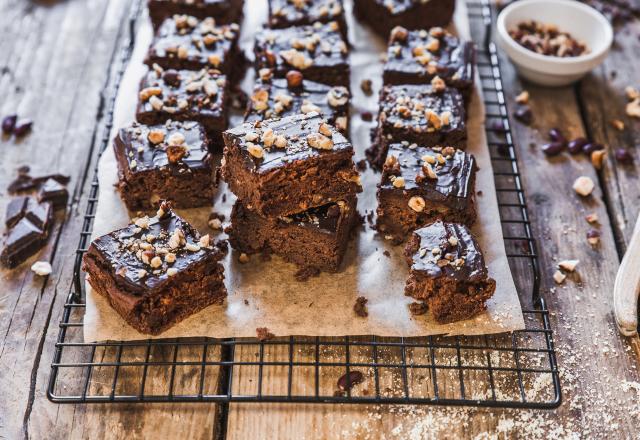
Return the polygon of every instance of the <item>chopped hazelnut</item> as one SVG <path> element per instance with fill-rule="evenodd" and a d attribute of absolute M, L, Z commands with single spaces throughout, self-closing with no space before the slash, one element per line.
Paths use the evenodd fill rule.
<path fill-rule="evenodd" d="M 166 272 L 167 276 L 175 276 L 178 272 L 179 271 L 175 268 L 168 268 Z"/>
<path fill-rule="evenodd" d="M 154 129 L 149 131 L 148 135 L 148 139 L 152 144 L 156 145 L 164 141 L 165 137 L 165 132 L 162 130 L 158 129 Z"/>
<path fill-rule="evenodd" d="M 187 147 L 183 145 L 169 145 L 166 149 L 167 158 L 170 164 L 175 164 L 181 161 L 185 157 L 186 157 L 189 151 Z"/>
<path fill-rule="evenodd" d="M 162 95 L 162 89 L 159 87 L 148 87 L 144 89 L 142 89 L 139 93 L 139 97 L 141 101 L 146 101 L 153 96 L 157 96 Z"/>
<path fill-rule="evenodd" d="M 606 152 L 605 150 L 596 150 L 591 153 L 591 157 L 590 157 L 592 165 L 598 170 L 601 170 L 603 166 L 603 163 Z"/>
<path fill-rule="evenodd" d="M 565 280 L 566 279 L 566 275 L 561 272 L 562 271 L 556 270 L 553 275 L 553 277 L 554 281 L 558 284 L 562 284 Z"/>
<path fill-rule="evenodd" d="M 328 137 L 332 136 L 332 132 L 331 128 L 329 124 L 322 122 L 319 126 L 318 132 Z"/>
<path fill-rule="evenodd" d="M 264 157 L 264 151 L 262 147 L 256 144 L 249 142 L 247 142 L 247 150 L 251 156 L 260 159 Z"/>
<path fill-rule="evenodd" d="M 312 133 L 306 136 L 307 142 L 311 148 L 328 150 L 333 148 L 333 142 L 331 138 L 326 136 L 321 133 Z"/>
<path fill-rule="evenodd" d="M 405 185 L 405 179 L 402 177 L 396 177 L 393 181 L 393 183 L 392 183 L 395 188 L 403 188 Z"/>
<path fill-rule="evenodd" d="M 586 221 L 591 224 L 597 223 L 599 220 L 598 215 L 595 213 L 590 213 L 592 214 L 588 214 L 585 218 Z"/>
<path fill-rule="evenodd" d="M 185 249 L 190 252 L 197 252 L 200 250 L 200 246 L 192 243 L 188 243 L 185 245 Z"/>
<path fill-rule="evenodd" d="M 155 256 L 151 259 L 150 264 L 152 268 L 158 268 L 162 266 L 162 260 L 159 256 Z"/>
<path fill-rule="evenodd" d="M 138 227 L 142 228 L 143 229 L 147 229 L 149 226 L 149 218 L 148 216 L 144 216 L 135 220 L 134 224 Z"/>
<path fill-rule="evenodd" d="M 573 188 L 577 194 L 585 197 L 590 195 L 595 187 L 595 185 L 593 181 L 590 177 L 586 176 L 580 176 L 574 181 Z"/>
<path fill-rule="evenodd" d="M 200 247 L 209 247 L 210 243 L 210 237 L 208 234 L 204 234 L 206 235 L 201 236 L 198 243 Z"/>
<path fill-rule="evenodd" d="M 221 230 L 222 228 L 222 224 L 221 220 L 217 218 L 212 218 L 214 219 L 209 220 L 208 225 L 211 229 L 217 230 Z"/>
<path fill-rule="evenodd" d="M 393 42 L 405 42 L 408 36 L 408 30 L 405 28 L 401 26 L 396 26 L 391 30 L 390 37 L 390 41 Z"/>
<path fill-rule="evenodd" d="M 169 146 L 180 146 L 184 144 L 185 142 L 185 138 L 183 134 L 179 132 L 175 132 L 170 135 L 167 142 Z"/>
<path fill-rule="evenodd" d="M 618 119 L 614 119 L 610 121 L 612 126 L 616 129 L 620 131 L 623 131 L 625 127 L 625 126 L 624 122 Z"/>
<path fill-rule="evenodd" d="M 214 67 L 219 67 L 222 61 L 220 56 L 216 54 L 213 54 L 208 57 L 208 62 Z"/>
<path fill-rule="evenodd" d="M 426 202 L 425 201 L 422 197 L 418 196 L 414 196 L 409 199 L 408 205 L 411 209 L 417 212 L 422 212 L 426 206 Z"/>
<path fill-rule="evenodd" d="M 516 96 L 515 101 L 520 104 L 527 104 L 529 101 L 529 96 L 530 98 L 529 92 L 525 90 Z"/>
<path fill-rule="evenodd" d="M 633 117 L 640 118 L 640 98 L 638 98 L 626 104 L 626 114 L 631 117 Z"/>
<path fill-rule="evenodd" d="M 248 263 L 250 260 L 249 256 L 245 253 L 241 253 L 239 257 L 238 256 L 238 261 L 243 264 Z"/>
<path fill-rule="evenodd" d="M 437 179 L 437 175 L 433 169 L 432 165 L 430 163 L 426 162 L 423 165 L 423 169 L 427 177 L 431 179 Z"/>
<path fill-rule="evenodd" d="M 175 262 L 176 260 L 176 256 L 174 253 L 170 252 L 169 252 L 165 254 L 164 259 L 166 263 L 171 264 Z"/>
<path fill-rule="evenodd" d="M 294 70 L 290 70 L 292 71 L 287 72 L 286 77 L 288 87 L 292 88 L 296 88 L 301 86 L 303 81 L 303 75 L 300 71 Z"/>
<path fill-rule="evenodd" d="M 579 260 L 563 260 L 558 263 L 558 266 L 562 269 L 569 272 L 573 272 L 578 264 L 579 264 Z"/>
<path fill-rule="evenodd" d="M 273 75 L 273 73 L 271 69 L 267 68 L 261 68 L 258 73 L 261 80 L 266 81 L 270 80 Z"/>

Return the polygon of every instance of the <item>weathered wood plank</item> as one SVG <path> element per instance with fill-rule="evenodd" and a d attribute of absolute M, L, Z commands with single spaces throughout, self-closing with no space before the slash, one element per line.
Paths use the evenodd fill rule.
<path fill-rule="evenodd" d="M 609 153 L 600 177 L 606 199 L 610 207 L 609 212 L 620 253 L 624 252 L 631 236 L 636 219 L 640 210 L 640 180 L 639 176 L 640 156 L 637 147 L 640 143 L 640 120 L 626 116 L 625 109 L 627 101 L 624 88 L 628 86 L 640 87 L 637 74 L 640 64 L 637 56 L 638 38 L 640 31 L 640 21 L 635 20 L 616 31 L 614 46 L 605 62 L 580 84 L 579 92 L 587 126 L 587 131 L 593 140 L 605 145 Z M 634 159 L 632 164 L 619 163 L 614 154 L 617 148 L 626 149 Z M 624 131 L 617 130 L 610 122 L 616 119 L 624 122 Z"/>

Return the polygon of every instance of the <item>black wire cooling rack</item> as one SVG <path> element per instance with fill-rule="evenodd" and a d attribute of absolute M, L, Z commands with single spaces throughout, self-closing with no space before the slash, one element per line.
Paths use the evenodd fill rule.
<path fill-rule="evenodd" d="M 501 335 L 409 338 L 353 337 L 334 338 L 314 337 L 290 337 L 271 340 L 194 338 L 88 343 L 83 342 L 82 325 L 85 306 L 81 259 L 89 243 L 98 193 L 98 182 L 93 178 L 77 255 L 73 290 L 65 305 L 52 365 L 48 396 L 51 401 L 59 403 L 154 402 L 273 402 L 426 404 L 524 408 L 555 408 L 561 401 L 559 377 L 548 310 L 539 292 L 539 265 L 509 123 L 495 45 L 491 41 L 491 9 L 487 0 L 467 3 L 474 41 L 479 45 L 478 67 L 487 115 L 486 131 L 493 164 L 507 254 L 524 308 L 526 330 Z M 139 8 L 131 18 L 130 43 L 123 52 L 119 80 L 131 53 Z M 351 389 L 340 390 L 337 383 L 342 376 L 355 377 L 361 375 L 363 382 Z M 111 97 L 106 132 L 101 147 L 106 149 L 114 103 Z"/>

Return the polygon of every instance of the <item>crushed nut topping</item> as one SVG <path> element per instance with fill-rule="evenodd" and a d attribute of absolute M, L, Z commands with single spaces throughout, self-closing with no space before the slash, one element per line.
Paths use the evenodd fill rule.
<path fill-rule="evenodd" d="M 411 209 L 417 212 L 421 212 L 425 209 L 426 205 L 425 201 L 422 197 L 418 196 L 414 196 L 409 199 L 408 205 Z"/>

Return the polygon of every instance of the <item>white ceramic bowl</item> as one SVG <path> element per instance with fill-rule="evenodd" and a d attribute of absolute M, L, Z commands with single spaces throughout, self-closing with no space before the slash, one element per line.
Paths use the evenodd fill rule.
<path fill-rule="evenodd" d="M 613 30 L 608 20 L 601 14 L 591 7 L 574 0 L 519 0 L 506 7 L 497 17 L 497 40 L 500 47 L 504 50 L 515 65 L 520 75 L 534 83 L 547 86 L 561 86 L 575 82 L 602 62 L 607 55 L 613 40 Z M 567 32 L 579 41 L 583 42 L 589 49 L 588 53 L 575 57 L 558 57 L 538 54 L 523 47 L 510 37 L 508 30 L 515 28 L 520 22 L 532 20 L 545 24 L 555 24 L 560 31 Z"/>

